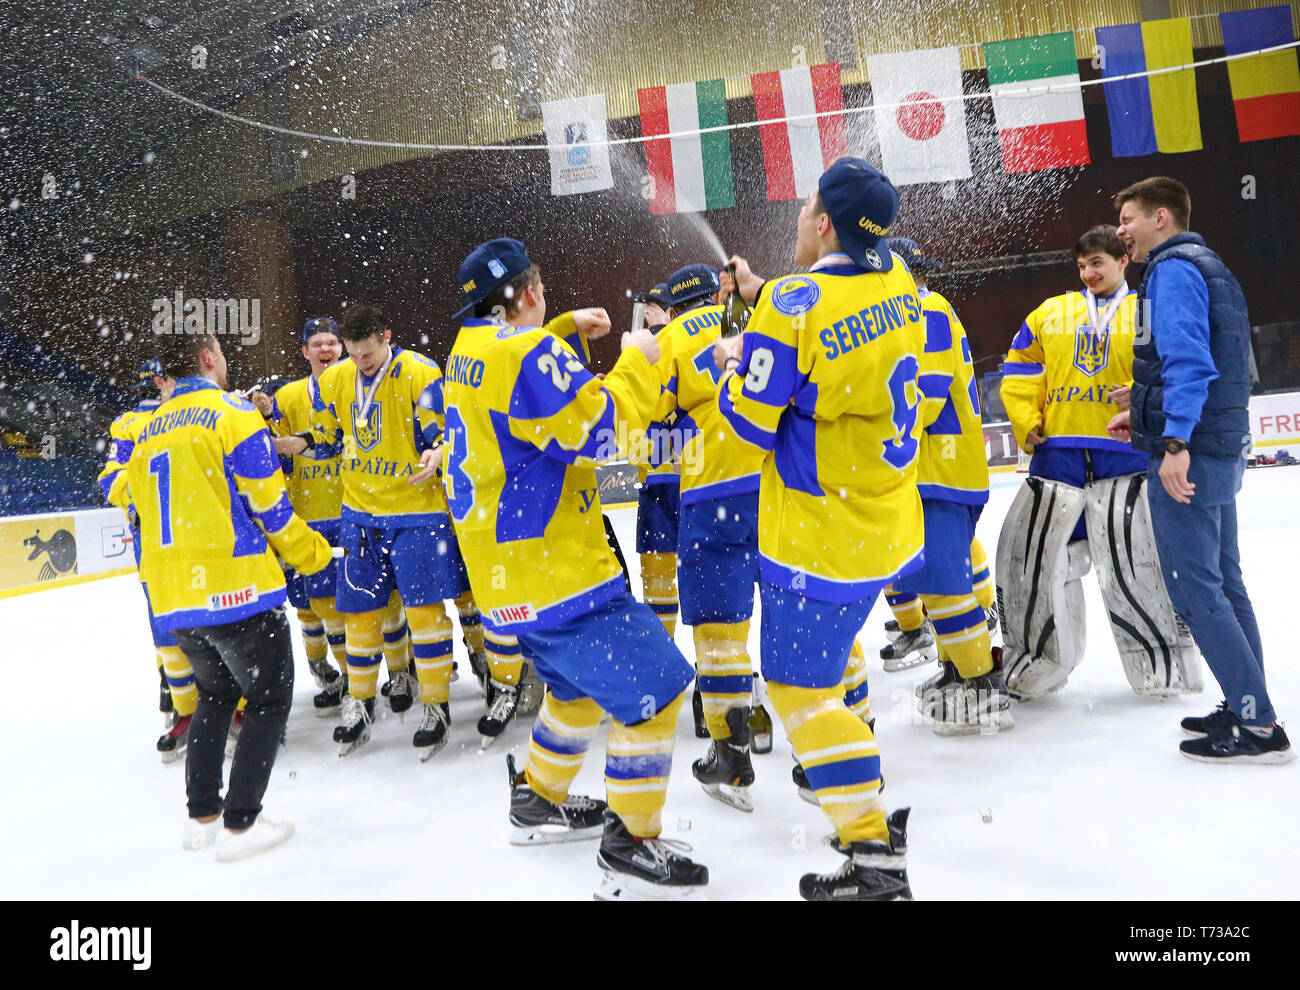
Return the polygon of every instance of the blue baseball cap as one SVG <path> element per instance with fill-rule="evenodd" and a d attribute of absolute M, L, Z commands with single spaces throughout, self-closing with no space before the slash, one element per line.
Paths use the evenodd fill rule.
<path fill-rule="evenodd" d="M 474 307 L 503 285 L 532 266 L 522 242 L 511 238 L 497 238 L 476 246 L 462 263 L 459 270 L 459 280 L 464 306 L 453 314 L 453 318 L 461 318 L 471 313 Z"/>
<path fill-rule="evenodd" d="M 914 239 L 899 237 L 886 239 L 886 244 L 890 251 L 901 256 L 907 265 L 909 271 L 916 272 L 936 271 L 942 268 L 942 263 L 927 258 L 924 252 Z"/>
<path fill-rule="evenodd" d="M 875 272 L 889 272 L 893 266 L 892 256 L 888 249 L 880 250 L 880 242 L 887 235 L 899 209 L 899 194 L 887 177 L 861 158 L 842 157 L 823 173 L 819 181 L 819 195 L 831 221 L 842 249 L 858 264 Z"/>
<path fill-rule="evenodd" d="M 305 345 L 317 333 L 330 333 L 342 340 L 336 321 L 329 317 L 315 317 L 306 321 L 303 330 L 302 340 Z"/>
<path fill-rule="evenodd" d="M 671 304 L 667 283 L 657 283 L 645 294 L 646 302 L 656 304 L 665 309 Z"/>
<path fill-rule="evenodd" d="M 150 358 L 141 364 L 137 371 L 137 382 L 135 388 L 139 390 L 151 389 L 155 387 L 154 380 L 155 376 L 160 377 L 166 377 L 164 369 L 160 360 L 156 358 Z"/>
<path fill-rule="evenodd" d="M 717 270 L 706 264 L 698 263 L 685 266 L 672 274 L 667 282 L 669 303 L 675 307 L 699 297 L 715 295 L 721 289 Z"/>

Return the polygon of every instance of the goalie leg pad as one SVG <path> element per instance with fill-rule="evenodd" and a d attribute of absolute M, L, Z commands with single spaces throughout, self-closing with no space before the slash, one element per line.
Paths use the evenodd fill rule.
<path fill-rule="evenodd" d="M 1140 695 L 1167 696 L 1203 691 L 1203 660 L 1186 626 L 1175 612 L 1164 583 L 1144 487 L 1148 479 L 1144 471 L 1091 482 L 1086 487 L 1085 509 L 1090 547 L 1123 669 L 1133 690 Z"/>
<path fill-rule="evenodd" d="M 1069 540 L 1084 509 L 1085 491 L 1063 483 L 1030 476 L 1019 491 L 1007 515 L 999 537 L 996 570 L 998 614 L 1003 636 L 1003 667 L 1009 692 L 1019 700 L 1030 700 L 1060 688 L 1082 658 L 1085 645 L 1084 599 L 1079 579 L 1088 569 L 1087 547 L 1082 541 L 1072 545 Z"/>

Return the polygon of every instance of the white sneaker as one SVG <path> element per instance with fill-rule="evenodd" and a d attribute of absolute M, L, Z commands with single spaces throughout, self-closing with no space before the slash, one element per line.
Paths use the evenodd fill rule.
<path fill-rule="evenodd" d="M 259 815 L 252 827 L 242 832 L 234 832 L 225 828 L 221 829 L 215 839 L 215 858 L 221 862 L 230 862 L 240 860 L 280 845 L 291 837 L 295 831 L 292 823 L 274 823 L 263 815 Z"/>
<path fill-rule="evenodd" d="M 214 819 L 206 824 L 193 818 L 187 818 L 183 838 L 183 848 L 188 851 L 199 851 L 213 845 L 217 834 L 223 824 L 220 814 Z"/>

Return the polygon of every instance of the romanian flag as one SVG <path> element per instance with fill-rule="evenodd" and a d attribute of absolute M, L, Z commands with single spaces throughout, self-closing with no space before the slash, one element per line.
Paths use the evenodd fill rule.
<path fill-rule="evenodd" d="M 1105 83 L 1104 88 L 1110 122 L 1113 157 L 1194 151 L 1203 148 L 1194 69 Z M 1189 19 L 1168 19 L 1096 29 L 1103 79 L 1193 63 L 1191 24 Z"/>
<path fill-rule="evenodd" d="M 733 207 L 735 203 L 729 131 L 722 131 L 645 142 L 647 167 L 653 183 L 649 205 L 651 214 L 667 214 Z M 650 137 L 727 125 L 727 113 L 724 81 L 715 80 L 638 89 L 643 136 Z"/>
<path fill-rule="evenodd" d="M 1005 172 L 1020 173 L 1090 163 L 1073 33 L 1068 31 L 983 45 Z M 1025 95 L 1024 90 L 1058 87 L 1055 91 Z"/>
<path fill-rule="evenodd" d="M 760 125 L 760 136 L 764 154 L 768 200 L 780 200 L 805 197 L 816 189 L 821 174 L 839 158 L 848 155 L 846 126 L 842 112 L 820 117 L 805 116 L 819 113 L 843 110 L 840 64 L 830 63 L 817 66 L 787 69 L 751 75 L 757 119 L 779 121 L 783 118 L 798 116 L 804 119 Z"/>
<path fill-rule="evenodd" d="M 1240 140 L 1244 142 L 1300 134 L 1300 70 L 1295 49 L 1234 60 L 1227 63 Z M 1219 15 L 1227 54 L 1231 55 L 1290 43 L 1295 40 L 1290 5 L 1284 5 Z"/>

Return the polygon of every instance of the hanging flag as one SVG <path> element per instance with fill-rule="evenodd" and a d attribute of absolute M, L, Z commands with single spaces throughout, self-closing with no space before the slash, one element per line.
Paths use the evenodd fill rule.
<path fill-rule="evenodd" d="M 1240 141 L 1245 142 L 1300 134 L 1300 69 L 1295 49 L 1229 61 L 1227 65 Z M 1290 5 L 1282 5 L 1219 15 L 1227 54 L 1231 55 L 1290 43 L 1295 40 Z"/>
<path fill-rule="evenodd" d="M 1104 85 L 1114 157 L 1193 151 L 1203 148 L 1194 69 L 1105 83 Z M 1161 20 L 1095 29 L 1103 78 L 1190 64 L 1194 60 L 1190 19 Z"/>
<path fill-rule="evenodd" d="M 943 182 L 971 177 L 970 155 L 966 129 L 959 50 L 954 47 L 936 50 L 869 56 L 867 61 L 878 133 L 880 138 L 883 170 L 895 186 L 926 182 Z"/>
<path fill-rule="evenodd" d="M 549 150 L 552 195 L 568 195 L 612 188 L 613 182 L 609 153 L 605 94 L 541 103 L 545 137 L 548 144 L 565 146 Z"/>
<path fill-rule="evenodd" d="M 836 160 L 849 154 L 843 113 L 831 115 L 763 125 L 759 129 L 764 153 L 768 200 L 779 200 L 805 197 L 815 190 L 820 175 Z M 787 117 L 843 110 L 840 64 L 831 63 L 810 67 L 793 68 L 751 75 L 758 120 L 780 120 Z"/>
<path fill-rule="evenodd" d="M 1005 171 L 1011 173 L 1027 172 L 1090 163 L 1090 159 L 1072 31 L 983 44 Z M 1028 95 L 1017 91 L 1048 86 L 1059 87 L 1053 91 Z"/>
<path fill-rule="evenodd" d="M 720 131 L 644 143 L 647 167 L 651 182 L 650 214 L 665 214 L 734 207 L 735 203 L 729 131 Z M 721 79 L 638 89 L 638 100 L 642 121 L 642 134 L 646 137 L 727 125 L 725 85 Z"/>

